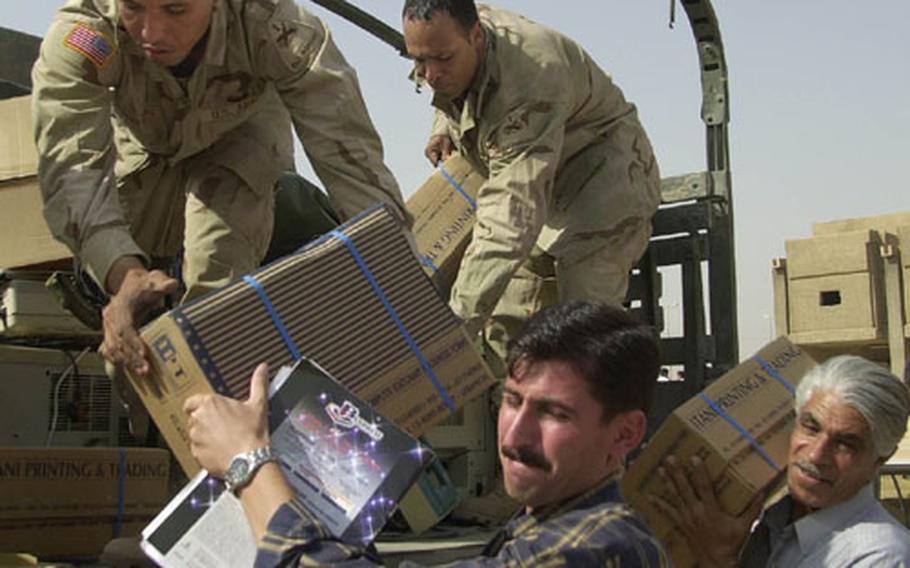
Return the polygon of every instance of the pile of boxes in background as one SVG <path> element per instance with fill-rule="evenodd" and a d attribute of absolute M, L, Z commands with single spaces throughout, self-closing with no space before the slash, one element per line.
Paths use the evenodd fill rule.
<path fill-rule="evenodd" d="M 179 404 L 198 388 L 220 390 L 205 380 L 227 372 L 217 356 L 196 364 L 201 344 L 217 352 L 217 344 L 232 363 L 230 380 L 243 382 L 258 359 L 267 359 L 278 365 L 294 359 L 260 299 L 270 293 L 276 303 L 271 309 L 283 314 L 304 355 L 314 358 L 411 432 L 419 435 L 454 413 L 459 417 L 447 429 L 468 430 L 453 445 L 481 447 L 476 420 L 462 420 L 459 407 L 483 394 L 493 381 L 472 343 L 446 305 L 445 296 L 471 233 L 477 188 L 484 181 L 457 155 L 445 163 L 409 201 L 421 260 L 415 258 L 400 225 L 385 212 L 376 212 L 333 237 L 324 239 L 261 272 L 262 290 L 241 282 L 190 307 L 164 316 L 146 330 L 162 383 L 174 387 L 157 390 L 137 379 L 138 391 L 186 471 L 197 467 L 186 451 Z M 135 483 L 123 485 L 117 476 L 84 475 L 86 470 L 118 471 L 118 446 L 143 443 L 128 436 L 125 411 L 96 351 L 102 337 L 66 311 L 44 283 L 53 270 L 72 275 L 71 253 L 51 236 L 43 218 L 29 95 L 0 100 L 0 212 L 0 292 L 0 484 L 22 490 L 0 494 L 0 552 L 24 551 L 59 556 L 97 554 L 114 535 L 134 535 L 168 498 L 167 451 L 130 447 L 127 460 L 162 460 L 165 473 L 145 482 L 143 493 L 156 497 L 136 508 Z M 415 491 L 408 502 L 438 504 L 432 514 L 411 514 L 410 525 L 426 529 L 448 513 L 458 500 L 449 479 L 434 491 Z M 187 313 L 202 331 L 179 356 L 167 348 L 181 342 L 175 329 L 161 330 Z M 102 502 L 134 512 L 129 517 L 101 514 Z M 231 315 L 231 320 L 205 332 L 207 317 Z M 23 482 L 20 471 L 59 472 Z M 40 495 L 49 496 L 41 507 L 23 504 Z M 197 365 L 199 372 L 191 382 L 181 372 Z M 107 461 L 93 469 L 77 465 L 87 460 Z M 219 344 L 218 329 L 230 331 L 227 343 Z M 485 401 L 474 409 L 473 414 L 486 414 Z M 237 359 L 241 342 L 249 355 Z M 437 463 L 430 478 L 441 473 Z M 366 336 L 351 342 L 350 334 Z M 216 307 L 205 316 L 206 304 Z"/>
<path fill-rule="evenodd" d="M 819 361 L 837 354 L 857 354 L 887 366 L 897 376 L 907 379 L 910 343 L 910 211 L 876 216 L 815 223 L 811 237 L 786 241 L 787 258 L 774 259 L 772 273 L 774 287 L 776 334 L 787 336 Z M 906 436 L 895 455 L 883 469 L 881 497 L 906 522 L 910 522 L 907 499 L 910 494 L 910 436 Z"/>
<path fill-rule="evenodd" d="M 37 157 L 34 144 L 29 95 L 0 100 L 0 269 L 0 487 L 0 552 L 27 552 L 44 556 L 95 556 L 114 535 L 135 535 L 166 501 L 169 458 L 166 450 L 141 448 L 119 449 L 127 440 L 123 407 L 96 351 L 101 336 L 67 311 L 44 283 L 54 273 L 72 279 L 71 252 L 52 237 L 42 214 L 42 200 L 36 177 Z"/>

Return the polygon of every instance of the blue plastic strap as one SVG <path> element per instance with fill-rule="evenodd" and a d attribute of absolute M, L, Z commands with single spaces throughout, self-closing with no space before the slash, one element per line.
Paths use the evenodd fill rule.
<path fill-rule="evenodd" d="M 242 278 L 245 282 L 255 289 L 273 322 L 274 325 L 282 337 L 292 356 L 295 361 L 301 359 L 301 354 L 296 344 L 290 335 L 281 318 L 268 296 L 262 285 L 252 275 L 247 275 Z"/>
<path fill-rule="evenodd" d="M 431 269 L 435 273 L 439 273 L 439 268 L 427 255 L 419 255 L 421 261 Z"/>
<path fill-rule="evenodd" d="M 765 371 L 779 382 L 793 395 L 795 395 L 795 388 L 772 366 L 768 362 L 758 355 L 754 355 L 754 360 L 758 362 Z"/>
<path fill-rule="evenodd" d="M 476 210 L 477 206 L 476 202 L 458 182 L 446 171 L 441 163 L 439 164 L 438 169 L 445 179 L 449 181 L 458 192 L 468 201 L 472 208 L 472 209 Z"/>
<path fill-rule="evenodd" d="M 113 528 L 113 538 L 119 538 L 121 533 L 125 508 L 125 494 L 126 464 L 127 452 L 126 448 L 119 448 L 118 483 L 118 491 L 117 512 Z"/>
<path fill-rule="evenodd" d="M 457 408 L 426 358 L 398 315 L 388 298 L 383 291 L 361 255 L 355 245 L 347 235 L 336 229 L 330 233 L 345 244 L 360 269 L 372 287 L 374 292 L 382 303 L 389 315 L 396 325 L 399 331 L 419 361 L 424 372 L 429 378 L 445 403 L 451 411 L 455 412 Z"/>
<path fill-rule="evenodd" d="M 727 413 L 714 401 L 703 392 L 698 395 L 721 417 L 726 421 L 744 437 L 761 457 L 776 471 L 781 471 L 781 468 L 750 433 L 731 416 Z"/>

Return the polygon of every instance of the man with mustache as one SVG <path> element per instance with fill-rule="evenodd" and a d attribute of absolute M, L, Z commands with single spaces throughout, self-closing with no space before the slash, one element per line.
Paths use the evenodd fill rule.
<path fill-rule="evenodd" d="M 407 52 L 414 62 L 414 80 L 434 90 L 435 121 L 425 153 L 434 165 L 456 150 L 488 179 L 476 196 L 476 225 L 451 292 L 450 304 L 472 333 L 484 331 L 486 342 L 499 358 L 506 359 L 506 345 L 529 315 L 557 301 L 584 299 L 620 304 L 625 300 L 630 271 L 648 247 L 652 217 L 660 201 L 659 174 L 652 148 L 635 109 L 608 75 L 578 43 L 556 31 L 505 10 L 467 0 L 405 0 L 402 16 Z"/>
<path fill-rule="evenodd" d="M 659 368 L 657 341 L 652 331 L 621 308 L 581 301 L 549 307 L 531 318 L 509 349 L 509 372 L 499 413 L 498 438 L 506 491 L 522 508 L 488 544 L 482 556 L 459 562 L 454 566 L 596 566 L 635 567 L 669 566 L 667 554 L 642 522 L 621 499 L 618 482 L 626 455 L 641 443 Z M 271 461 L 258 468 L 237 491 L 260 547 L 256 566 L 367 565 L 379 561 L 363 548 L 337 541 L 295 498 L 278 465 Z M 268 448 L 265 395 L 268 372 L 262 365 L 254 372 L 250 401 L 242 402 L 214 395 L 193 397 L 187 401 L 192 451 L 200 465 L 216 476 L 223 476 L 234 455 Z"/>
<path fill-rule="evenodd" d="M 797 420 L 790 442 L 787 478 L 788 494 L 766 509 L 749 533 L 761 506 L 760 497 L 738 518 L 721 511 L 703 464 L 694 460 L 688 469 L 669 457 L 662 473 L 676 495 L 672 503 L 654 500 L 675 520 L 704 566 L 857 567 L 910 567 L 910 532 L 893 518 L 875 498 L 873 484 L 882 465 L 890 458 L 905 433 L 910 409 L 910 392 L 902 381 L 874 363 L 855 356 L 837 356 L 816 367 L 800 382 L 796 397 Z"/>
<path fill-rule="evenodd" d="M 291 0 L 66 0 L 45 36 L 33 74 L 33 104 L 45 217 L 54 236 L 66 244 L 110 298 L 103 313 L 104 339 L 101 352 L 109 361 L 143 375 L 148 371 L 147 349 L 136 332 L 144 317 L 178 286 L 172 275 L 179 272 L 186 286 L 183 301 L 222 286 L 259 266 L 272 238 L 275 186 L 281 172 L 293 168 L 292 124 L 315 171 L 326 187 L 335 210 L 342 221 L 377 203 L 387 202 L 403 219 L 407 219 L 398 185 L 384 164 L 382 146 L 369 117 L 354 72 L 337 49 L 325 24 Z"/>

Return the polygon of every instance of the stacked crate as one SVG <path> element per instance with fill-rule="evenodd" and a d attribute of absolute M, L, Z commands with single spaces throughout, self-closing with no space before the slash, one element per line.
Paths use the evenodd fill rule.
<path fill-rule="evenodd" d="M 785 334 L 819 360 L 838 354 L 857 354 L 889 366 L 894 375 L 908 380 L 907 357 L 910 350 L 910 217 L 910 211 L 879 216 L 841 220 L 815 224 L 812 237 L 786 241 L 787 259 L 775 259 L 773 272 L 777 334 Z M 910 524 L 910 499 L 910 436 L 905 436 L 896 453 L 883 468 L 880 497 L 904 522 Z"/>
<path fill-rule="evenodd" d="M 778 334 L 786 334 L 796 343 L 823 355 L 848 352 L 890 362 L 894 373 L 902 376 L 906 362 L 907 342 L 910 334 L 910 288 L 905 284 L 910 276 L 910 212 L 816 223 L 811 237 L 786 241 L 787 258 L 774 260 L 775 317 Z"/>

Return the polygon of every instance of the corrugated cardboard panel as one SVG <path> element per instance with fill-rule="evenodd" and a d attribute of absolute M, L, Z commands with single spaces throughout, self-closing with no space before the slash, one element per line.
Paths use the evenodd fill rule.
<path fill-rule="evenodd" d="M 414 218 L 412 230 L 427 273 L 446 291 L 454 281 L 464 252 L 471 238 L 475 217 L 476 204 L 474 200 L 480 187 L 486 181 L 461 155 L 455 154 L 443 163 L 437 170 L 407 201 L 407 208 Z"/>
<path fill-rule="evenodd" d="M 255 365 L 266 360 L 273 370 L 294 360 L 289 341 L 367 403 L 413 435 L 419 435 L 492 385 L 494 381 L 462 326 L 425 275 L 398 222 L 385 208 L 376 208 L 296 253 L 253 273 L 259 290 L 246 281 L 237 282 L 157 319 L 141 333 L 153 352 L 153 378 L 132 377 L 132 382 L 188 475 L 199 469 L 188 452 L 182 403 L 190 394 L 213 391 L 241 398 L 247 395 L 249 378 Z"/>
<path fill-rule="evenodd" d="M 816 363 L 804 351 L 781 337 L 715 381 L 702 393 L 683 404 L 665 421 L 630 467 L 622 483 L 623 493 L 629 502 L 646 520 L 656 535 L 667 547 L 677 566 L 690 567 L 696 563 L 679 529 L 648 500 L 651 495 L 668 498 L 667 490 L 657 471 L 664 458 L 673 453 L 683 464 L 698 455 L 706 465 L 721 506 L 730 514 L 740 514 L 756 494 L 772 486 L 786 469 L 789 440 L 795 418 L 793 389 Z M 748 432 L 752 440 L 748 440 L 742 432 Z"/>
<path fill-rule="evenodd" d="M 898 227 L 896 234 L 898 235 L 901 259 L 903 267 L 902 283 L 903 283 L 904 304 L 905 316 L 904 315 L 905 326 L 904 333 L 905 337 L 910 337 L 910 225 Z"/>
<path fill-rule="evenodd" d="M 874 231 L 865 230 L 786 241 L 788 280 L 793 280 L 810 277 L 861 272 L 868 272 L 880 263 L 880 238 Z"/>
<path fill-rule="evenodd" d="M 0 181 L 35 175 L 37 171 L 37 154 L 34 139 L 30 105 L 31 96 L 23 96 L 0 101 L 0 162 Z"/>
<path fill-rule="evenodd" d="M 72 257 L 70 250 L 53 238 L 42 214 L 43 203 L 36 178 L 29 177 L 12 181 L 0 182 L 0 244 L 0 268 L 14 268 Z"/>
<path fill-rule="evenodd" d="M 870 329 L 878 336 L 884 337 L 885 330 L 882 311 L 883 303 L 882 289 L 878 280 L 868 273 L 859 273 L 794 280 L 789 283 L 790 334 L 827 330 Z"/>
<path fill-rule="evenodd" d="M 170 458 L 166 450 L 153 448 L 22 448 L 0 447 L 0 486 L 4 487 L 0 495 L 0 519 L 28 519 L 103 516 L 113 518 L 119 515 L 155 515 L 167 501 L 167 488 Z"/>
<path fill-rule="evenodd" d="M 813 224 L 813 235 L 828 235 L 847 232 L 865 230 L 874 230 L 880 233 L 889 232 L 894 234 L 900 226 L 910 226 L 910 211 L 873 216 L 838 220 L 818 223 Z"/>
<path fill-rule="evenodd" d="M 42 558 L 55 557 L 98 557 L 107 543 L 115 537 L 130 537 L 139 535 L 143 527 L 152 519 L 152 515 L 130 516 L 119 519 L 109 516 L 95 516 L 64 518 L 44 518 L 5 520 L 0 520 L 0 550 L 7 552 L 17 552 L 28 553 Z"/>
<path fill-rule="evenodd" d="M 11 281 L 0 280 L 0 301 L 5 317 L 0 320 L 0 336 L 11 337 L 49 337 L 100 336 L 100 332 L 90 329 L 70 312 L 62 307 L 51 291 L 47 289 L 42 280 L 20 279 L 13 276 Z"/>

